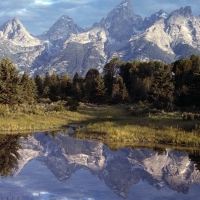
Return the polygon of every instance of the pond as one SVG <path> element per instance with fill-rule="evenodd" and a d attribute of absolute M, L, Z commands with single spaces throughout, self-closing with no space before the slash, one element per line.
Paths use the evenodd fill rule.
<path fill-rule="evenodd" d="M 40 199 L 65 200 L 69 199 L 88 200 L 116 200 L 120 199 L 155 200 L 160 199 L 175 200 L 186 200 L 190 199 L 195 200 L 199 199 L 200 193 L 200 173 L 198 169 L 200 157 L 197 151 L 187 153 L 167 148 L 153 148 L 155 149 L 141 147 L 133 148 L 128 148 L 124 147 L 114 151 L 104 144 L 98 141 L 80 140 L 71 137 L 63 133 L 54 134 L 40 133 L 36 133 L 24 138 L 20 136 L 2 136 L 0 144 L 1 149 L 0 160 L 0 167 L 2 179 L 0 177 L 0 200 L 5 199 L 28 199 Z"/>

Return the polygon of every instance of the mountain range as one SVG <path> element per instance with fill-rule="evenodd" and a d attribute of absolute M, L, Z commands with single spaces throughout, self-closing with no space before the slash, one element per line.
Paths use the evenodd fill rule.
<path fill-rule="evenodd" d="M 73 76 L 77 71 L 83 77 L 90 68 L 95 68 L 102 72 L 104 65 L 114 57 L 118 57 L 123 61 L 131 61 L 135 59 L 144 61 L 155 60 L 160 60 L 167 64 L 174 62 L 176 60 L 195 54 L 200 55 L 200 16 L 194 16 L 190 6 L 183 7 L 168 14 L 165 11 L 161 10 L 144 19 L 139 15 L 135 14 L 130 0 L 123 0 L 120 4 L 115 7 L 108 15 L 99 22 L 93 24 L 91 27 L 84 29 L 75 24 L 73 20 L 66 15 L 62 16 L 45 32 L 38 36 L 31 35 L 17 18 L 13 18 L 0 26 L 0 58 L 7 57 L 13 61 L 21 74 L 25 70 L 32 76 L 39 74 L 43 75 L 47 72 L 51 72 L 55 71 L 59 74 L 67 73 L 69 76 Z"/>

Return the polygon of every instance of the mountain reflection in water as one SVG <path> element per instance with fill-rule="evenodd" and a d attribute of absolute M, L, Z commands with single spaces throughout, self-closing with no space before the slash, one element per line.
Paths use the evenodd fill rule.
<path fill-rule="evenodd" d="M 122 148 L 117 151 L 113 151 L 108 147 L 102 143 L 93 141 L 80 140 L 61 134 L 56 134 L 53 138 L 50 134 L 38 133 L 24 139 L 18 135 L 5 135 L 0 138 L 0 172 L 3 178 L 0 179 L 0 188 L 1 199 L 8 197 L 15 199 L 199 199 L 200 191 L 200 173 L 195 166 L 194 161 L 199 163 L 200 157 L 192 154 L 188 155 L 182 152 L 169 149 L 155 147 L 154 149 L 142 148 L 135 149 L 129 148 Z M 9 173 L 10 175 L 5 178 Z"/>

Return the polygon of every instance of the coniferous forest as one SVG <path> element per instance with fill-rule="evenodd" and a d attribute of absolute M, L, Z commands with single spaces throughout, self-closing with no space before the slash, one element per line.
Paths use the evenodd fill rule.
<path fill-rule="evenodd" d="M 166 66 L 163 62 L 157 61 L 143 62 L 135 60 L 136 61 L 122 62 L 119 58 L 115 58 L 105 65 L 101 75 L 98 70 L 92 68 L 86 73 L 85 77 L 80 77 L 77 72 L 72 79 L 67 74 L 59 75 L 54 72 L 52 74 L 48 73 L 43 77 L 38 75 L 32 78 L 25 72 L 20 76 L 15 66 L 8 58 L 3 58 L 0 62 L 0 103 L 2 104 L 11 105 L 23 103 L 40 102 L 48 103 L 62 100 L 67 101 L 69 105 L 76 106 L 80 102 L 99 104 L 110 104 L 148 102 L 152 104 L 155 108 L 162 108 L 172 109 L 175 107 L 200 107 L 200 56 L 194 55 L 177 61 Z"/>

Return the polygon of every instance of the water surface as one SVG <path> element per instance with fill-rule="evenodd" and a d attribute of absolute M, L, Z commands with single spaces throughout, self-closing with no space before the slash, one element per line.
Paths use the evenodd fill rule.
<path fill-rule="evenodd" d="M 183 152 L 167 148 L 159 149 L 138 148 L 134 149 L 130 148 L 122 148 L 116 151 L 113 151 L 101 142 L 82 140 L 77 140 L 61 133 L 57 134 L 53 138 L 51 135 L 43 133 L 37 133 L 25 139 L 21 137 L 14 140 L 15 142 L 10 143 L 6 142 L 12 140 L 1 139 L 1 153 L 0 158 L 5 161 L 0 163 L 2 177 L 0 180 L 0 199 L 24 199 L 75 199 L 84 200 L 88 199 L 92 200 L 129 199 L 153 200 L 157 199 L 178 200 L 199 199 L 200 193 L 200 173 L 194 161 L 199 161 L 199 155 L 189 155 Z M 6 163 L 12 163 L 11 161 L 19 163 L 18 164 L 10 165 L 10 169 Z M 22 149 L 16 147 L 19 143 Z M 8 149 L 13 149 L 10 153 Z M 15 159 L 17 155 L 18 159 Z"/>

